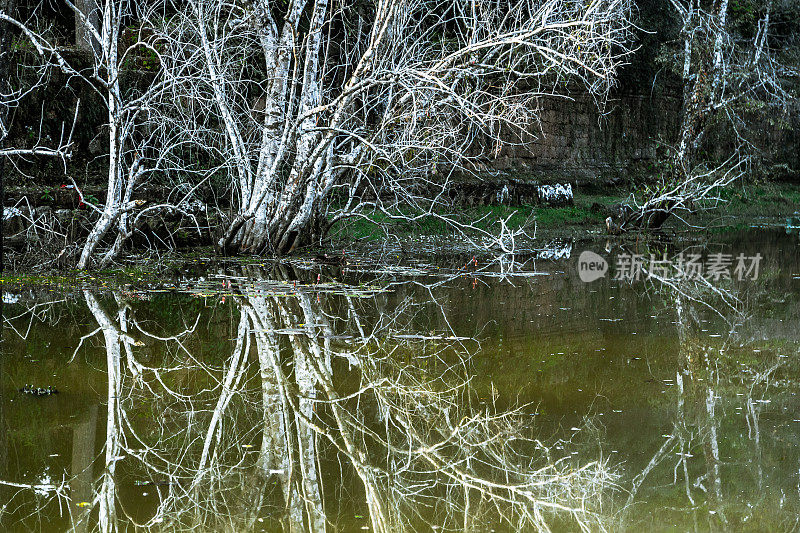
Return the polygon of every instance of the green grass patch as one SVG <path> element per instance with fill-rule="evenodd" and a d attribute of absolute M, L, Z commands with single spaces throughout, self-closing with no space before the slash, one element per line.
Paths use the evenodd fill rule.
<path fill-rule="evenodd" d="M 420 212 L 404 211 L 397 210 L 394 216 L 414 217 L 414 220 L 402 220 L 391 217 L 381 212 L 370 213 L 362 217 L 355 217 L 338 223 L 331 231 L 331 237 L 335 240 L 357 240 L 371 242 L 386 239 L 387 233 L 399 236 L 412 238 L 416 236 L 447 236 L 456 233 L 455 228 L 441 217 L 445 217 L 460 224 L 473 224 L 478 228 L 488 231 L 499 228 L 499 221 L 508 219 L 507 224 L 510 228 L 533 227 L 534 208 L 530 206 L 521 206 L 513 207 L 497 205 L 468 208 L 453 212 L 440 211 L 434 215 L 426 215 Z"/>
<path fill-rule="evenodd" d="M 441 211 L 437 215 L 445 216 L 461 224 L 472 224 L 479 229 L 491 232 L 499 230 L 501 220 L 506 221 L 507 226 L 512 229 L 523 229 L 532 231 L 535 223 L 537 229 L 550 230 L 568 230 L 572 228 L 583 229 L 602 225 L 605 215 L 604 209 L 591 209 L 594 204 L 608 206 L 621 202 L 624 196 L 600 195 L 578 195 L 573 206 L 553 207 L 526 205 L 513 206 L 503 205 L 492 205 L 473 207 L 466 207 L 452 211 Z M 402 237 L 413 238 L 417 236 L 451 236 L 455 231 L 453 227 L 442 219 L 432 215 L 420 217 L 413 221 L 395 219 L 381 212 L 375 212 L 362 217 L 355 217 L 338 223 L 331 231 L 331 237 L 335 240 L 353 240 L 371 242 L 383 240 L 388 233 Z M 422 213 L 397 210 L 395 215 L 418 216 Z"/>
<path fill-rule="evenodd" d="M 557 208 L 536 208 L 536 221 L 540 228 L 547 229 L 578 225 L 583 226 L 600 224 L 603 220 L 603 216 L 602 212 L 592 212 L 589 207 L 580 205 L 575 205 Z"/>
<path fill-rule="evenodd" d="M 719 191 L 719 197 L 725 202 L 720 206 L 726 211 L 739 215 L 777 215 L 785 213 L 789 209 L 800 209 L 800 185 L 792 184 L 763 183 L 732 187 Z"/>

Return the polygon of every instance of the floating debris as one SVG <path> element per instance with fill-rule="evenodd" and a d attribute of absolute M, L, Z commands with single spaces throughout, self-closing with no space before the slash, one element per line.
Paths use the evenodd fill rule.
<path fill-rule="evenodd" d="M 27 384 L 23 388 L 19 389 L 19 392 L 30 395 L 39 397 L 42 396 L 48 396 L 59 392 L 56 388 L 52 386 L 44 387 L 35 387 L 31 385 Z"/>

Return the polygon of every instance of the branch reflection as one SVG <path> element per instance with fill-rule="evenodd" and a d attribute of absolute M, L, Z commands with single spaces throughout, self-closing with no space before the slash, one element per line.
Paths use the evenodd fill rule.
<path fill-rule="evenodd" d="M 633 527 L 639 504 L 649 496 L 640 494 L 661 486 L 663 491 L 680 490 L 684 497 L 674 508 L 657 512 L 677 512 L 691 517 L 694 531 L 733 531 L 741 529 L 745 523 L 759 520 L 762 513 L 765 459 L 762 452 L 759 417 L 766 404 L 772 382 L 789 360 L 786 353 L 800 354 L 800 346 L 767 328 L 750 325 L 756 311 L 773 297 L 764 282 L 723 280 L 664 278 L 649 272 L 653 290 L 671 308 L 678 349 L 673 392 L 667 398 L 675 403 L 671 410 L 670 430 L 663 436 L 665 440 L 643 469 L 633 476 L 620 524 Z M 754 479 L 756 490 L 741 490 L 741 476 Z M 735 426 L 743 415 L 746 434 L 735 440 Z M 751 336 L 753 328 L 762 333 L 757 337 Z M 710 331 L 728 332 L 710 335 Z M 723 430 L 723 417 L 728 429 Z"/>
<path fill-rule="evenodd" d="M 84 299 L 102 337 L 107 378 L 105 434 L 98 462 L 92 471 L 93 420 L 75 426 L 71 488 L 72 530 L 109 532 L 128 529 L 243 531 L 258 530 L 317 531 L 367 528 L 381 532 L 445 528 L 481 531 L 496 527 L 545 530 L 557 523 L 590 530 L 604 527 L 600 515 L 602 497 L 616 479 L 604 463 L 554 458 L 519 411 L 502 409 L 477 397 L 470 387 L 470 355 L 478 343 L 449 333 L 419 332 L 420 317 L 445 313 L 435 301 L 418 302 L 411 298 L 390 306 L 379 289 L 329 284 L 294 286 L 294 273 L 279 269 L 277 281 L 253 282 L 265 274 L 249 266 L 238 276 L 221 281 L 224 291 L 205 300 L 229 321 L 220 350 L 209 351 L 198 334 L 210 312 L 203 309 L 176 331 L 168 331 L 146 317 L 139 317 L 130 296 L 116 291 L 111 298 L 84 290 Z M 437 317 L 437 323 L 448 324 L 447 317 Z"/>

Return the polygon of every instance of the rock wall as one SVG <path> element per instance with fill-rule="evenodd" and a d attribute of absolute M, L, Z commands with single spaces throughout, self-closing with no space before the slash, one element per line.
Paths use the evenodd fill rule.
<path fill-rule="evenodd" d="M 665 146 L 676 141 L 680 124 L 681 105 L 680 90 L 674 83 L 660 84 L 651 94 L 649 85 L 642 82 L 615 95 L 601 108 L 591 96 L 576 91 L 562 97 L 542 97 L 537 122 L 530 126 L 528 135 L 522 139 L 508 132 L 503 135 L 505 143 L 496 157 L 483 157 L 477 170 L 495 182 L 510 178 L 538 183 L 612 184 L 626 179 L 646 177 L 656 174 L 668 154 Z M 16 111 L 16 119 L 13 123 L 8 144 L 26 147 L 41 132 L 45 139 L 57 139 L 63 126 L 69 126 L 74 115 L 76 98 L 81 97 L 82 101 L 74 138 L 77 151 L 67 171 L 81 184 L 105 182 L 105 160 L 102 156 L 107 134 L 102 124 L 105 117 L 102 106 L 91 92 L 55 72 L 51 84 L 32 93 Z M 773 168 L 764 170 L 764 174 L 771 177 L 796 179 L 800 166 L 800 103 L 796 103 L 780 117 L 762 119 L 763 150 Z M 17 170 L 34 177 L 38 185 L 59 185 L 65 182 L 60 160 L 17 161 Z M 142 83 L 151 72 L 128 72 L 128 83 Z M 725 134 L 709 135 L 709 142 L 724 149 Z M 481 148 L 480 153 L 493 153 L 493 146 Z M 20 184 L 30 184 L 30 180 L 20 177 Z M 495 177 L 498 170 L 506 176 Z"/>
<path fill-rule="evenodd" d="M 531 136 L 519 143 L 512 142 L 504 146 L 497 157 L 484 162 L 489 169 L 536 177 L 548 181 L 591 181 L 597 178 L 607 181 L 614 181 L 637 175 L 653 173 L 664 152 L 657 148 L 659 139 L 667 140 L 675 139 L 680 123 L 680 100 L 677 94 L 646 95 L 640 94 L 619 95 L 607 103 L 604 109 L 600 109 L 594 100 L 586 94 L 562 98 L 550 97 L 541 99 L 539 126 L 531 128 Z"/>
<path fill-rule="evenodd" d="M 517 178 L 530 178 L 543 183 L 569 182 L 578 183 L 615 183 L 621 180 L 653 176 L 659 173 L 660 165 L 669 155 L 669 147 L 675 143 L 679 132 L 681 117 L 681 96 L 678 87 L 661 88 L 652 94 L 628 93 L 614 96 L 602 110 L 589 95 L 573 95 L 569 97 L 550 97 L 541 99 L 539 124 L 530 128 L 530 137 L 520 139 L 507 135 L 508 143 L 503 146 L 496 158 L 487 158 L 483 163 L 487 170 L 501 171 Z M 776 110 L 760 118 L 751 117 L 750 137 L 756 145 L 761 165 L 753 167 L 751 171 L 770 179 L 796 181 L 800 172 L 800 101 L 794 101 L 788 109 Z M 731 147 L 731 131 L 725 126 L 718 130 L 709 132 L 707 139 L 709 153 L 721 160 L 729 156 Z"/>

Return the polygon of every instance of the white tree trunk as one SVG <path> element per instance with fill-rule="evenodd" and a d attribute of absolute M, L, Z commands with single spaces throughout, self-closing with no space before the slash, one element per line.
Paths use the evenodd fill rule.
<path fill-rule="evenodd" d="M 89 267 L 93 255 L 101 241 L 117 222 L 123 210 L 122 205 L 124 197 L 123 184 L 125 170 L 122 156 L 127 136 L 124 132 L 123 121 L 123 102 L 120 84 L 120 74 L 118 52 L 118 41 L 120 37 L 122 12 L 122 7 L 115 2 L 106 0 L 103 9 L 100 49 L 94 56 L 98 72 L 104 71 L 102 82 L 106 88 L 105 100 L 108 108 L 107 121 L 109 138 L 108 151 L 108 174 L 105 204 L 100 217 L 92 229 L 83 248 L 77 265 L 77 269 L 85 269 Z M 129 176 L 128 191 L 133 188 L 133 177 Z M 88 32 L 93 29 L 85 26 Z M 84 22 L 89 25 L 89 18 Z"/>

